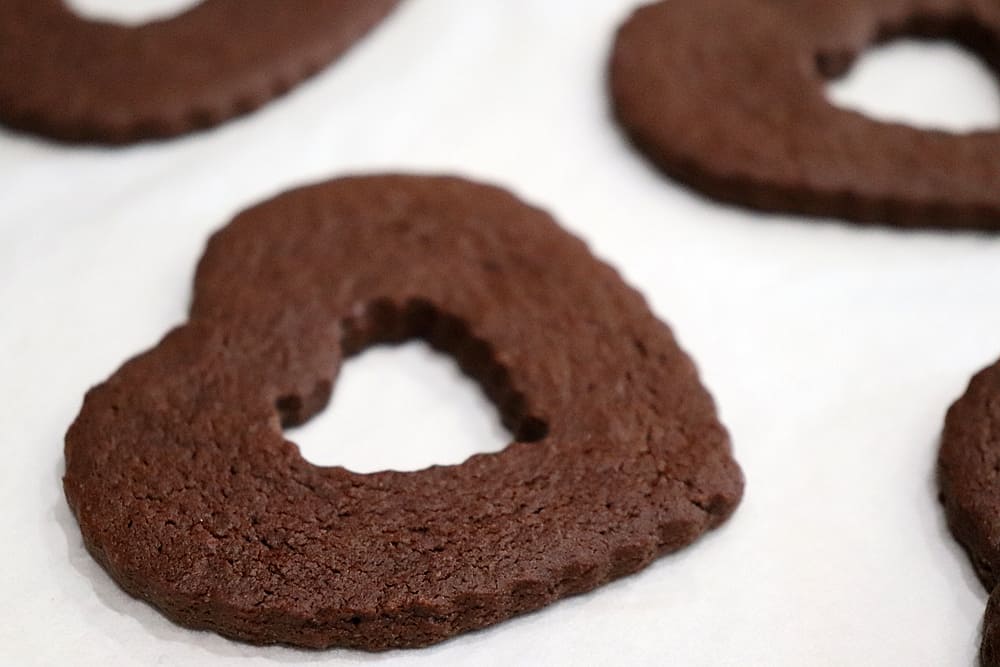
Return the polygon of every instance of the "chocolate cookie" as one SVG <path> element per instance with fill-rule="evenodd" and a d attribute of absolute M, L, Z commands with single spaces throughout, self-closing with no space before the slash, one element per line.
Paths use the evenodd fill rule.
<path fill-rule="evenodd" d="M 19 129 L 67 141 L 117 144 L 178 135 L 215 125 L 259 107 L 337 58 L 395 7 L 397 0 L 207 0 L 178 16 L 133 27 L 82 19 L 60 0 L 4 0 L 0 5 L 0 122 Z"/>
<path fill-rule="evenodd" d="M 983 666 L 994 667 L 1000 665 L 1000 583 L 1000 464 L 1000 362 L 976 374 L 966 392 L 948 411 L 939 455 L 938 468 L 941 497 L 952 533 L 967 551 L 981 581 L 992 592 L 984 621 L 981 657 Z"/>
<path fill-rule="evenodd" d="M 544 213 L 495 188 L 450 178 L 377 176 L 342 179 L 294 191 L 246 211 L 213 237 L 198 268 L 190 320 L 90 392 L 67 435 L 65 489 L 89 550 L 123 588 L 182 624 L 253 642 L 380 649 L 425 645 L 517 615 L 637 570 L 659 556 L 682 547 L 730 516 L 742 494 L 742 478 L 710 396 L 699 382 L 695 367 L 638 294 Z M 371 345 L 419 337 L 455 357 L 495 402 L 517 440 L 500 453 L 474 456 L 461 465 L 432 467 L 418 472 L 363 474 L 309 464 L 282 434 L 281 425 L 302 423 L 324 407 L 342 359 Z"/>
<path fill-rule="evenodd" d="M 610 85 L 616 116 L 636 145 L 666 173 L 711 197 L 763 210 L 845 218 L 853 221 L 952 228 L 1000 228 L 1000 132 L 985 131 L 959 135 L 881 122 L 831 105 L 825 94 L 826 79 L 844 73 L 858 54 L 874 42 L 902 35 L 950 38 L 970 48 L 1000 69 L 1000 5 L 994 0 L 670 0 L 640 8 L 619 30 L 610 65 Z"/>

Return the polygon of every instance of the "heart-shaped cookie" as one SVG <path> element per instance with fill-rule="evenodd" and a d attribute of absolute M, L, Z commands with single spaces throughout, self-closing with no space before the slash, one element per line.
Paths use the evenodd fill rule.
<path fill-rule="evenodd" d="M 638 570 L 658 556 L 681 548 L 728 518 L 742 495 L 742 478 L 712 400 L 698 379 L 695 367 L 637 292 L 545 214 L 498 189 L 451 178 L 377 176 L 343 179 L 294 191 L 246 211 L 213 237 L 198 268 L 190 320 L 90 392 L 66 439 L 65 491 L 89 550 L 121 586 L 183 624 L 254 642 L 381 649 L 429 644 L 536 608 Z M 495 402 L 516 440 L 503 451 L 416 472 L 362 474 L 311 465 L 282 435 L 281 424 L 300 423 L 324 407 L 342 359 L 369 345 L 418 337 L 454 356 Z"/>
<path fill-rule="evenodd" d="M 860 222 L 952 228 L 1000 228 L 1000 131 L 982 131 L 959 135 L 881 122 L 832 105 L 825 94 L 826 79 L 845 72 L 855 57 L 870 44 L 901 34 L 955 39 L 1000 68 L 1000 4 L 993 0 L 669 0 L 641 8 L 620 28 L 610 63 L 610 85 L 616 116 L 635 144 L 666 173 L 714 198 L 763 210 L 838 217 Z"/>
<path fill-rule="evenodd" d="M 212 126 L 259 107 L 337 58 L 392 10 L 399 0 L 207 0 L 176 16 L 135 27 L 81 18 L 60 0 L 4 0 L 0 5 L 0 122 L 19 129 L 66 141 L 118 144 L 177 135 Z"/>
<path fill-rule="evenodd" d="M 976 374 L 966 392 L 950 409 L 947 415 L 938 461 L 939 483 L 949 526 L 956 539 L 965 547 L 981 581 L 992 592 L 984 620 L 981 660 L 984 667 L 1000 667 L 1000 585 L 1000 511 L 1000 397 L 1000 362 Z"/>

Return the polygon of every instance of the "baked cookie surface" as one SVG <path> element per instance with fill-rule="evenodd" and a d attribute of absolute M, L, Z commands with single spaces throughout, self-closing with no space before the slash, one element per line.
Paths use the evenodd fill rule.
<path fill-rule="evenodd" d="M 728 518 L 741 498 L 743 479 L 711 398 L 668 328 L 653 316 L 641 296 L 547 215 L 496 188 L 451 178 L 388 175 L 342 179 L 295 190 L 245 211 L 212 238 L 198 267 L 190 320 L 90 392 L 66 439 L 65 491 L 91 553 L 126 591 L 149 601 L 178 623 L 253 642 L 380 649 L 425 645 L 517 615 L 640 569 L 662 554 L 681 548 Z M 311 465 L 282 434 L 281 425 L 304 422 L 327 402 L 342 358 L 373 344 L 419 337 L 453 356 L 497 404 L 516 441 L 499 453 L 473 456 L 461 465 L 369 474 Z"/>
<path fill-rule="evenodd" d="M 974 376 L 965 393 L 948 411 L 938 461 L 939 484 L 949 526 L 954 536 L 965 548 L 980 579 L 991 594 L 983 625 L 982 664 L 986 667 L 1000 666 L 1000 589 L 996 586 L 1000 578 L 1000 361 Z"/>
<path fill-rule="evenodd" d="M 1000 4 L 992 0 L 669 0 L 642 7 L 620 28 L 611 58 L 609 78 L 614 112 L 631 141 L 664 172 L 713 198 L 761 210 L 843 218 L 857 222 L 952 228 L 1000 228 L 1000 130 L 955 134 L 878 121 L 832 105 L 824 92 L 828 78 L 844 74 L 857 55 L 871 44 L 900 35 L 948 38 L 967 46 L 1000 71 Z"/>
<path fill-rule="evenodd" d="M 337 58 L 395 8 L 397 0 L 207 0 L 174 17 L 133 27 L 81 18 L 60 0 L 4 0 L 0 5 L 0 121 L 14 128 L 65 141 L 117 144 L 170 137 L 213 126 L 262 106 Z"/>

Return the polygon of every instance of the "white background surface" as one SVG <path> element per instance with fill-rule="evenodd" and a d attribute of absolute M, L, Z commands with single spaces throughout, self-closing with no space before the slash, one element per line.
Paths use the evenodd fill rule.
<path fill-rule="evenodd" d="M 944 525 L 932 475 L 944 411 L 976 370 L 1000 356 L 1000 236 L 862 229 L 836 222 L 756 215 L 708 202 L 661 177 L 627 146 L 609 117 L 603 75 L 613 30 L 636 3 L 628 0 L 407 0 L 396 14 L 338 65 L 250 117 L 190 138 L 123 149 L 66 147 L 0 130 L 0 620 L 0 663 L 12 665 L 392 664 L 971 665 L 986 596 Z M 748 483 L 744 502 L 730 524 L 640 574 L 519 619 L 424 650 L 377 655 L 254 647 L 183 629 L 121 592 L 87 555 L 61 492 L 62 438 L 87 389 L 184 318 L 193 270 L 208 234 L 240 209 L 288 187 L 341 174 L 384 169 L 459 173 L 501 184 L 549 210 L 641 289 L 695 358 L 729 428 Z M 348 365 L 330 408 L 295 436 L 311 460 L 366 470 L 453 462 L 502 445 L 494 411 L 447 361 L 414 346 L 370 353 Z M 1000 120 L 998 90 L 982 69 L 953 50 L 900 46 L 835 88 L 841 103 L 880 105 L 878 113 L 971 128 Z M 138 19 L 181 5 L 182 0 L 74 0 L 88 11 Z"/>

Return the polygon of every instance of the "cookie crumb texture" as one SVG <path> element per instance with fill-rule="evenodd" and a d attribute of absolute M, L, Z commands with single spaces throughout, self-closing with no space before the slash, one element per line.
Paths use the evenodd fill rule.
<path fill-rule="evenodd" d="M 178 16 L 137 26 L 127 26 L 82 18 L 60 0 L 3 0 L 0 4 L 0 122 L 17 129 L 64 141 L 120 144 L 179 135 L 216 125 L 257 108 L 332 62 L 394 9 L 399 0 L 207 0 Z"/>
<path fill-rule="evenodd" d="M 1000 130 L 955 134 L 878 121 L 831 104 L 825 93 L 827 79 L 844 74 L 858 55 L 872 44 L 902 35 L 949 39 L 971 49 L 1000 74 L 1000 4 L 993 0 L 669 0 L 639 8 L 619 30 L 610 63 L 610 89 L 616 116 L 634 144 L 668 175 L 713 198 L 761 210 L 836 217 L 858 222 L 920 227 L 999 229 L 1000 225 Z"/>
<path fill-rule="evenodd" d="M 710 397 L 699 381 L 695 367 L 638 294 L 544 213 L 495 188 L 450 178 L 389 175 L 349 178 L 292 191 L 244 212 L 212 238 L 198 268 L 190 320 L 90 392 L 66 439 L 65 491 L 90 552 L 127 591 L 154 604 L 178 623 L 253 642 L 380 649 L 422 646 L 517 615 L 640 569 L 659 556 L 681 548 L 728 518 L 742 495 L 742 477 Z M 282 424 L 301 423 L 327 403 L 341 359 L 370 345 L 419 337 L 452 355 L 495 401 L 517 440 L 500 453 L 473 456 L 461 465 L 432 467 L 418 472 L 362 474 L 309 464 L 282 434 Z"/>
<path fill-rule="evenodd" d="M 939 487 L 950 530 L 967 552 L 980 579 L 988 591 L 992 591 L 984 619 L 981 653 L 981 664 L 985 667 L 1000 667 L 1000 580 L 1000 485 L 997 478 L 1000 470 L 1000 362 L 977 374 L 971 381 L 966 393 L 952 406 L 947 414 L 938 461 Z"/>

